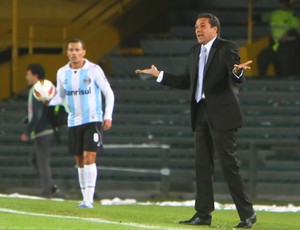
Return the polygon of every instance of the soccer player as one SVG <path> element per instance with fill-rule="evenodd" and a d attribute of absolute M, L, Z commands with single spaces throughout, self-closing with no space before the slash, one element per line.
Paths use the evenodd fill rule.
<path fill-rule="evenodd" d="M 69 151 L 71 155 L 74 155 L 78 169 L 78 175 L 79 183 L 83 197 L 83 202 L 78 206 L 84 208 L 93 208 L 93 201 L 97 177 L 96 156 L 102 146 L 102 134 L 101 130 L 109 130 L 112 125 L 112 116 L 114 104 L 114 94 L 104 73 L 100 66 L 91 62 L 84 58 L 86 52 L 84 43 L 78 39 L 73 39 L 68 42 L 67 49 L 67 54 L 69 61 L 66 65 L 60 68 L 57 73 L 57 88 L 58 96 L 67 104 L 69 112 L 68 118 L 69 138 Z M 105 111 L 103 116 L 102 103 L 102 93 L 105 99 Z"/>

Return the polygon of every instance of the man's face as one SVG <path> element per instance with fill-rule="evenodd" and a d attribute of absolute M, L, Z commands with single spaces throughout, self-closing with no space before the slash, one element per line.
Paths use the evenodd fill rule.
<path fill-rule="evenodd" d="M 200 44 L 206 44 L 218 35 L 217 30 L 219 29 L 215 26 L 216 27 L 212 27 L 209 23 L 209 18 L 198 18 L 195 24 L 195 32 L 197 39 Z"/>
<path fill-rule="evenodd" d="M 83 49 L 82 45 L 79 41 L 79 43 L 70 43 L 68 44 L 67 55 L 71 64 L 76 65 L 84 61 L 83 60 L 83 59 L 86 53 L 85 49 Z"/>
<path fill-rule="evenodd" d="M 29 85 L 34 85 L 38 80 L 38 76 L 33 74 L 31 71 L 32 70 L 27 70 L 25 78 L 26 78 L 28 86 Z"/>

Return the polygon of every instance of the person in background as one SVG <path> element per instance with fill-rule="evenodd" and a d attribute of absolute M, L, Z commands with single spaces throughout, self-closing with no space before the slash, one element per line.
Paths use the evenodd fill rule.
<path fill-rule="evenodd" d="M 259 76 L 267 76 L 267 70 L 270 64 L 274 64 L 275 75 L 281 77 L 300 75 L 298 62 L 300 55 L 300 38 L 299 34 L 300 26 L 300 21 L 299 17 L 295 16 L 292 5 L 291 0 L 279 0 L 280 8 L 268 14 L 263 15 L 262 20 L 269 23 L 270 28 L 271 32 L 271 37 L 270 46 L 262 50 L 259 54 L 257 58 L 258 70 Z"/>
<path fill-rule="evenodd" d="M 69 151 L 75 158 L 78 170 L 78 178 L 83 198 L 82 203 L 77 207 L 84 208 L 93 208 L 94 196 L 97 177 L 97 172 L 96 159 L 97 153 L 102 149 L 102 129 L 105 131 L 110 129 L 112 125 L 112 116 L 114 104 L 114 94 L 104 73 L 100 66 L 95 64 L 84 58 L 86 54 L 85 45 L 80 39 L 73 39 L 68 42 L 67 49 L 67 54 L 69 61 L 66 65 L 60 68 L 57 73 L 57 96 L 63 102 L 65 102 L 68 108 Z M 105 104 L 105 112 L 102 111 L 103 104 Z M 101 94 L 103 94 L 105 100 L 103 103 Z M 56 97 L 53 101 L 60 102 Z M 53 103 L 51 99 L 50 105 Z"/>
<path fill-rule="evenodd" d="M 240 64 L 240 59 L 236 45 L 232 42 L 220 38 L 220 23 L 217 17 L 209 13 L 204 13 L 198 15 L 195 25 L 195 34 L 198 41 L 198 44 L 191 48 L 188 58 L 188 63 L 185 72 L 181 75 L 174 75 L 170 73 L 158 70 L 154 65 L 149 69 L 137 69 L 136 73 L 149 74 L 157 78 L 157 81 L 166 86 L 181 89 L 190 89 L 191 103 L 191 122 L 194 133 L 195 147 L 196 179 L 196 194 L 195 207 L 196 213 L 191 219 L 179 222 L 180 224 L 195 225 L 211 225 L 212 215 L 214 208 L 213 179 L 214 163 L 214 154 L 216 154 L 221 165 L 223 173 L 239 215 L 240 221 L 234 228 L 251 228 L 256 221 L 256 216 L 251 202 L 249 201 L 244 181 L 241 175 L 236 151 L 237 139 L 237 131 L 243 124 L 242 116 L 239 103 L 238 94 L 238 85 L 244 81 L 244 70 L 249 69 L 250 61 Z"/>
<path fill-rule="evenodd" d="M 53 194 L 58 192 L 60 190 L 58 188 L 53 182 L 50 164 L 50 160 L 52 148 L 54 140 L 54 131 L 46 116 L 45 111 L 45 105 L 41 102 L 36 99 L 33 95 L 33 86 L 36 82 L 45 78 L 45 70 L 42 64 L 34 63 L 27 66 L 26 78 L 27 82 L 31 87 L 29 91 L 28 98 L 28 111 L 27 124 L 24 132 L 21 136 L 21 141 L 28 142 L 31 138 L 33 141 L 33 147 L 32 151 L 30 155 L 30 162 L 35 168 L 38 172 L 42 189 L 41 194 L 42 197 L 50 198 Z"/>

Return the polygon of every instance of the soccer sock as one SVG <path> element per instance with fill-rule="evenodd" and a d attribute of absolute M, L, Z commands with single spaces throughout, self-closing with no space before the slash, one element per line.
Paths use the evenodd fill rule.
<path fill-rule="evenodd" d="M 93 204 L 93 201 L 96 184 L 97 176 L 97 168 L 95 162 L 94 164 L 86 165 L 84 165 L 86 187 L 85 194 L 85 202 L 89 204 Z"/>
<path fill-rule="evenodd" d="M 85 192 L 86 188 L 85 181 L 85 172 L 84 168 L 78 168 L 78 177 L 80 188 L 81 188 L 81 192 L 83 197 L 83 201 L 85 201 Z"/>

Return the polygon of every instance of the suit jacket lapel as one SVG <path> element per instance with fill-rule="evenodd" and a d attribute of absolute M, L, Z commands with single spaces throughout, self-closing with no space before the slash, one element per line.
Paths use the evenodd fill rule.
<path fill-rule="evenodd" d="M 205 77 L 208 68 L 212 60 L 213 56 L 214 56 L 217 49 L 217 45 L 219 41 L 218 36 L 213 43 L 211 48 L 209 54 L 206 65 L 205 64 L 204 75 Z"/>
<path fill-rule="evenodd" d="M 195 85 L 194 87 L 197 77 L 198 79 L 198 70 L 199 58 L 201 46 L 199 43 L 197 47 L 193 52 L 194 52 L 193 54 L 194 58 L 192 58 L 191 72 L 192 70 L 191 77 L 192 77 L 191 80 L 192 86 L 194 89 Z"/>

